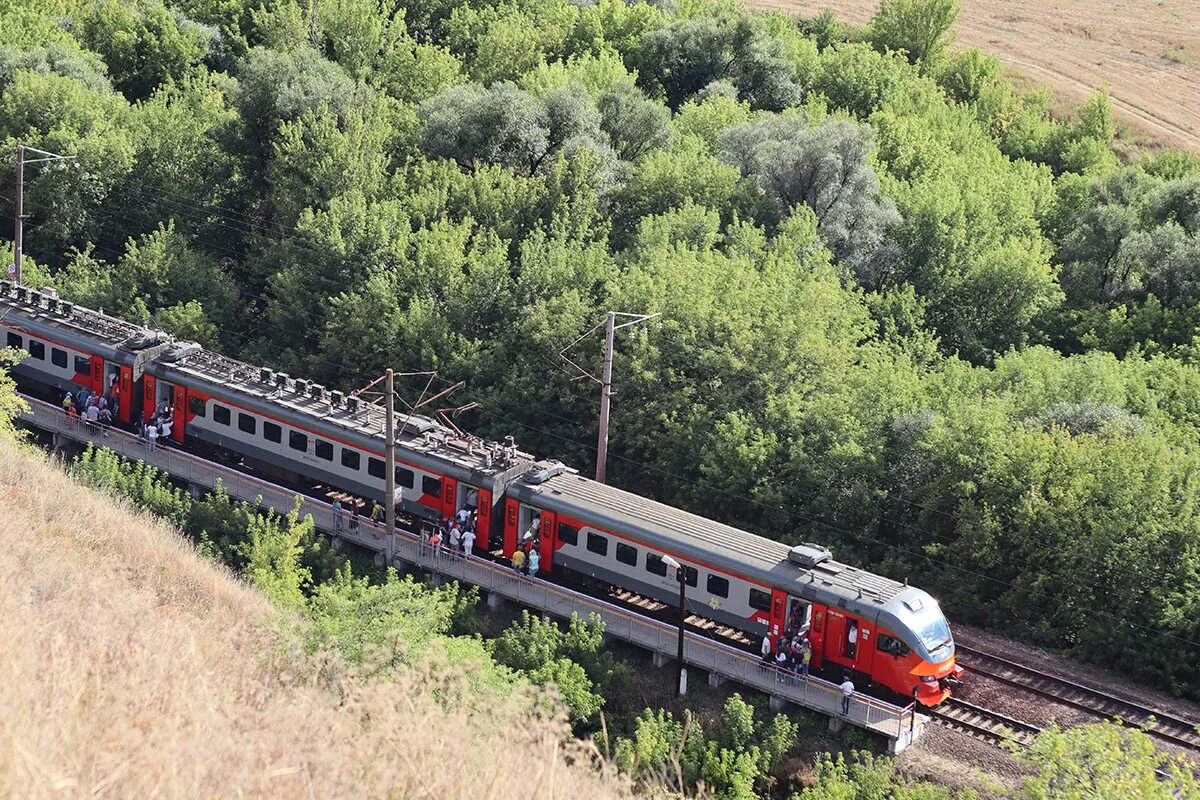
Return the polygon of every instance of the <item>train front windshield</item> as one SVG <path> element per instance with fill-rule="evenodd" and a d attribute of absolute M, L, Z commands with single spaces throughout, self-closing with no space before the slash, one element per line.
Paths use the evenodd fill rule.
<path fill-rule="evenodd" d="M 917 629 L 917 633 L 923 643 L 932 655 L 936 654 L 945 647 L 953 645 L 953 639 L 944 616 L 938 611 L 935 619 L 930 620 Z"/>

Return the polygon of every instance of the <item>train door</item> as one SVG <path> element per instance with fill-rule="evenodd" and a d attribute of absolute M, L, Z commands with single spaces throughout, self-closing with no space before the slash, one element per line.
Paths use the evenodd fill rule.
<path fill-rule="evenodd" d="M 816 606 L 812 609 L 811 624 L 809 631 L 809 638 L 812 648 L 812 666 L 819 667 L 824 659 L 824 653 L 825 631 L 827 615 L 827 609 L 822 606 Z"/>
<path fill-rule="evenodd" d="M 826 614 L 823 654 L 824 659 L 833 663 L 848 666 L 853 663 L 846 657 L 847 628 L 848 618 L 844 613 L 830 608 Z"/>
<path fill-rule="evenodd" d="M 131 367 L 120 366 L 117 387 L 118 391 L 115 393 L 117 405 L 117 414 L 121 422 L 128 425 L 132 422 L 134 411 L 133 371 Z"/>
<path fill-rule="evenodd" d="M 157 382 L 155 377 L 150 375 L 145 375 L 143 379 L 142 404 L 142 412 L 143 420 L 148 423 L 154 418 L 157 401 Z"/>
<path fill-rule="evenodd" d="M 811 626 L 812 607 L 807 601 L 796 597 L 789 597 L 785 631 L 790 635 L 794 635 L 806 632 Z"/>
<path fill-rule="evenodd" d="M 478 490 L 477 523 L 476 532 L 478 545 L 485 550 L 490 550 L 489 544 L 491 531 L 492 501 L 492 492 L 485 489 Z"/>
<path fill-rule="evenodd" d="M 877 631 L 874 630 L 874 625 L 868 621 L 863 620 L 859 622 L 857 650 L 855 668 L 860 671 L 869 675 L 872 674 L 873 663 L 876 650 L 874 640 L 877 636 Z"/>
<path fill-rule="evenodd" d="M 187 398 L 186 387 L 176 385 L 173 390 L 173 416 L 171 436 L 176 442 L 183 442 L 185 435 L 187 408 Z"/>
<path fill-rule="evenodd" d="M 519 514 L 520 508 L 519 502 L 513 498 L 506 498 L 505 503 L 503 547 L 503 554 L 510 557 L 517 547 Z"/>
<path fill-rule="evenodd" d="M 457 503 L 457 481 L 447 476 L 442 476 L 441 481 L 441 506 L 440 511 L 443 517 L 449 518 L 453 518 L 456 514 L 458 510 Z"/>
<path fill-rule="evenodd" d="M 557 518 L 555 512 L 543 511 L 541 517 L 539 547 L 539 570 L 547 572 L 551 571 L 555 544 L 555 538 L 557 530 Z"/>
<path fill-rule="evenodd" d="M 780 590 L 772 589 L 772 600 L 769 624 L 770 638 L 774 641 L 785 632 L 786 594 Z"/>
<path fill-rule="evenodd" d="M 106 391 L 106 386 L 104 372 L 104 360 L 97 356 L 91 356 L 90 361 L 90 389 L 93 394 L 101 395 Z"/>

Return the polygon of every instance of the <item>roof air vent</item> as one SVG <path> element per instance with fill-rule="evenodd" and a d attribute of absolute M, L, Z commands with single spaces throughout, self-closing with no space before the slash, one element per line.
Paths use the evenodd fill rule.
<path fill-rule="evenodd" d="M 312 384 L 310 388 L 310 395 L 314 400 L 319 401 L 323 399 L 325 391 L 325 386 L 318 384 Z"/>
<path fill-rule="evenodd" d="M 358 412 L 359 402 L 359 397 L 352 395 L 346 398 L 346 405 L 351 414 Z"/>
<path fill-rule="evenodd" d="M 62 314 L 67 317 L 72 317 L 74 310 L 74 303 L 64 300 L 60 302 Z"/>
<path fill-rule="evenodd" d="M 332 390 L 330 393 L 330 404 L 337 408 L 343 404 L 345 397 L 343 392 L 338 390 Z"/>
<path fill-rule="evenodd" d="M 278 389 L 282 391 L 282 390 L 286 389 L 287 384 L 290 377 L 286 372 L 278 372 L 275 376 L 275 384 Z"/>
<path fill-rule="evenodd" d="M 259 379 L 261 383 L 272 384 L 275 376 L 274 371 L 266 367 L 260 367 Z"/>
<path fill-rule="evenodd" d="M 804 543 L 793 547 L 789 550 L 788 559 L 807 569 L 812 569 L 824 562 L 831 560 L 832 556 L 831 551 L 824 546 L 812 543 Z"/>
<path fill-rule="evenodd" d="M 170 363 L 174 363 L 179 361 L 191 354 L 200 350 L 200 346 L 194 342 L 180 342 L 175 344 L 171 347 L 160 357 L 163 362 Z"/>
<path fill-rule="evenodd" d="M 308 388 L 310 384 L 310 381 L 306 379 L 296 379 L 294 383 L 294 389 L 297 394 L 304 395 L 308 393 Z"/>

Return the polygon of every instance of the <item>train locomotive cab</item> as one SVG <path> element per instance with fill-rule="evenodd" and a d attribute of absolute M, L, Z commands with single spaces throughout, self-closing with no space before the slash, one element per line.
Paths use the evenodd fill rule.
<path fill-rule="evenodd" d="M 879 613 L 873 674 L 879 683 L 913 698 L 923 705 L 932 706 L 944 701 L 960 683 L 963 670 L 956 662 L 954 641 L 948 625 L 936 601 L 924 591 L 909 587 L 888 601 Z"/>

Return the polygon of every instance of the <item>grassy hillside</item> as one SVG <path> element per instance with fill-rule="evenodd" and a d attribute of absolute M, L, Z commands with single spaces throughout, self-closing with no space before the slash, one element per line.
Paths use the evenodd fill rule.
<path fill-rule="evenodd" d="M 357 675 L 335 656 L 305 657 L 289 643 L 295 620 L 280 617 L 262 595 L 196 554 L 180 536 L 77 485 L 41 457 L 0 441 L 0 635 L 0 653 L 0 797 L 268 797 L 603 798 L 626 796 L 616 783 L 591 770 L 586 752 L 572 750 L 565 723 L 553 719 L 530 724 L 524 696 L 481 702 L 465 688 L 471 675 L 447 675 L 428 663 L 386 683 Z"/>

